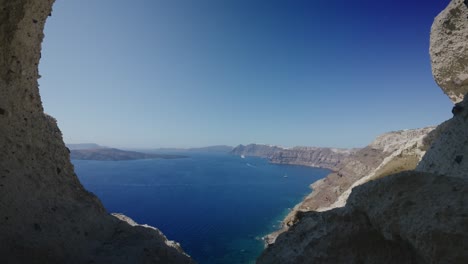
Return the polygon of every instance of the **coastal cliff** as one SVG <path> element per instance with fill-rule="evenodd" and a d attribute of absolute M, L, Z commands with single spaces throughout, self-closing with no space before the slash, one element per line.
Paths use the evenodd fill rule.
<path fill-rule="evenodd" d="M 390 174 L 413 169 L 415 168 L 434 138 L 434 127 L 406 130 L 390 132 L 379 136 L 367 146 L 353 153 L 340 162 L 340 166 L 335 168 L 335 171 L 331 173 L 326 177 L 316 182 L 311 185 L 312 192 L 308 196 L 304 198 L 302 202 L 295 206 L 282 222 L 282 228 L 278 231 L 266 236 L 266 242 L 269 244 L 273 243 L 278 235 L 286 230 L 297 221 L 297 216 L 299 212 L 314 211 L 322 211 L 343 206 L 353 188 L 364 183 Z"/>
<path fill-rule="evenodd" d="M 344 149 L 330 148 L 308 147 L 301 147 L 285 148 L 277 146 L 257 144 L 250 144 L 248 145 L 240 145 L 234 148 L 230 153 L 234 155 L 238 155 L 262 157 L 268 159 L 271 163 L 282 164 L 299 165 L 324 168 L 335 170 L 339 168 L 342 161 L 347 157 L 356 152 L 358 149 Z"/>
<path fill-rule="evenodd" d="M 126 217 L 110 215 L 104 208 L 98 198 L 84 189 L 74 172 L 70 157 L 55 119 L 44 113 L 38 87 L 38 66 L 41 55 L 41 46 L 45 21 L 52 11 L 53 0 L 0 0 L 1 11 L 0 16 L 0 146 L 1 150 L 0 155 L 0 252 L 2 263 L 193 263 L 192 259 L 186 255 L 177 243 L 169 241 L 159 230 L 151 227 L 138 225 Z"/>
<path fill-rule="evenodd" d="M 452 0 L 448 7 L 435 19 L 431 33 L 431 58 L 435 80 L 456 105 L 452 110 L 454 117 L 428 132 L 427 136 L 420 137 L 415 141 L 406 139 L 397 144 L 406 146 L 385 157 L 376 158 L 382 160 L 381 164 L 375 168 L 362 170 L 365 176 L 351 184 L 349 188 L 340 190 L 336 198 L 324 204 L 318 195 L 309 197 L 311 206 L 299 209 L 287 224 L 288 230 L 279 235 L 260 257 L 256 263 L 464 263 L 468 263 L 468 229 L 467 224 L 468 182 L 468 137 L 466 132 L 468 128 L 468 104 L 466 78 L 468 74 L 468 22 L 468 5 L 466 1 Z M 319 190 L 327 180 L 330 187 L 340 189 L 333 179 L 339 179 L 340 175 L 333 175 L 314 185 Z M 346 166 L 352 174 L 362 169 L 351 161 Z M 416 170 L 397 173 L 397 171 L 415 168 Z M 374 142 L 369 150 L 379 145 Z M 348 178 L 341 169 L 342 178 Z"/>

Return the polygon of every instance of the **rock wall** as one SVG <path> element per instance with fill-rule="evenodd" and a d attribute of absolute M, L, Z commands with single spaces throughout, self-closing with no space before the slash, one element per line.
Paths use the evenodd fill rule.
<path fill-rule="evenodd" d="M 274 153 L 269 157 L 270 163 L 283 164 L 300 165 L 307 166 L 325 168 L 335 170 L 340 167 L 342 161 L 347 157 L 358 150 L 355 149 L 341 149 L 329 148 L 307 147 L 293 147 L 295 148 L 281 150 Z"/>
<path fill-rule="evenodd" d="M 467 98 L 463 102 L 456 104 L 452 111 L 454 117 L 441 125 L 421 141 L 424 146 L 433 141 L 426 154 L 418 165 L 417 170 L 388 175 L 408 160 L 413 163 L 412 159 L 400 158 L 406 151 L 395 156 L 394 162 L 386 163 L 380 170 L 367 180 L 373 180 L 353 188 L 345 206 L 321 212 L 297 212 L 296 218 L 289 230 L 279 235 L 275 242 L 266 249 L 256 263 L 468 263 L 468 195 L 468 176 L 465 157 L 468 153 L 467 113 Z M 466 34 L 468 1 L 452 0 L 448 7 L 436 19 L 432 27 L 431 40 L 431 54 L 435 79 L 450 98 L 455 102 L 461 102 L 466 92 L 466 84 L 463 80 L 468 73 L 468 59 Z"/>
<path fill-rule="evenodd" d="M 98 199 L 83 188 L 76 176 L 70 160 L 69 153 L 63 142 L 61 133 L 54 118 L 44 114 L 38 87 L 38 68 L 45 21 L 52 11 L 53 0 L 0 0 L 0 101 L 0 182 L 0 252 L 2 263 L 192 263 L 190 257 L 186 255 L 176 243 L 170 242 L 156 229 L 129 224 L 107 213 Z"/>

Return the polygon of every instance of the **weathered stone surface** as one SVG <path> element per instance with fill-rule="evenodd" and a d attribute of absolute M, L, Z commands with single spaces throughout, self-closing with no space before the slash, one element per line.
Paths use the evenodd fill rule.
<path fill-rule="evenodd" d="M 402 263 L 465 263 L 468 259 L 468 195 L 468 183 L 466 179 L 455 178 L 419 172 L 404 172 L 367 183 L 355 188 L 346 207 L 323 212 L 308 212 L 300 213 L 298 222 L 278 237 L 275 244 L 269 246 L 256 263 Z"/>
<path fill-rule="evenodd" d="M 170 243 L 157 229 L 138 226 L 132 226 L 108 214 L 95 196 L 85 190 L 76 177 L 67 149 L 64 144 L 55 119 L 44 114 L 39 93 L 37 79 L 44 23 L 51 10 L 54 0 L 0 0 L 0 93 L 0 254 L 2 263 L 189 263 L 193 261 L 174 243 Z"/>
<path fill-rule="evenodd" d="M 437 83 L 450 98 L 455 103 L 460 102 L 468 91 L 468 5 L 466 1 L 458 0 L 452 0 L 448 7 L 436 17 L 431 30 L 430 47 L 433 74 Z"/>

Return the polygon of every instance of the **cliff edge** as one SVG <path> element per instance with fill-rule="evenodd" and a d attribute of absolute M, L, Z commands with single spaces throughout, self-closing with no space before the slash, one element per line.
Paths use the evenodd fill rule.
<path fill-rule="evenodd" d="M 38 68 L 45 21 L 52 11 L 53 0 L 0 0 L 1 11 L 0 16 L 0 150 L 0 232 L 0 253 L 3 263 L 193 263 L 192 259 L 184 253 L 177 243 L 168 241 L 158 229 L 137 225 L 126 218 L 116 217 L 108 214 L 98 199 L 83 188 L 74 172 L 70 157 L 55 119 L 44 113 L 38 87 Z"/>

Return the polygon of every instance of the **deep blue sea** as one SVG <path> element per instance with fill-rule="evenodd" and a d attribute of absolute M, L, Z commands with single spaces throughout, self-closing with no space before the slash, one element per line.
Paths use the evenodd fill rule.
<path fill-rule="evenodd" d="M 183 249 L 201 264 L 215 264 L 253 263 L 264 247 L 261 237 L 277 229 L 280 222 L 290 209 L 310 192 L 309 184 L 329 174 L 328 170 L 308 167 L 270 164 L 264 159 L 253 157 L 244 158 L 227 154 L 190 153 L 183 153 L 190 158 L 169 160 L 163 159 L 124 161 L 93 161 L 73 160 L 77 174 L 85 187 L 99 197 L 108 211 L 123 213 L 141 224 L 147 224 L 157 227 L 170 239 L 181 243 Z"/>

